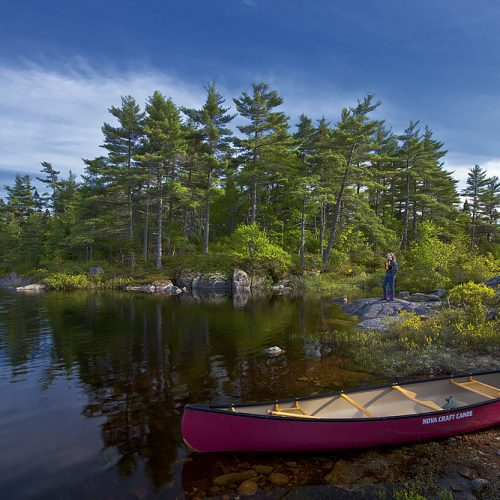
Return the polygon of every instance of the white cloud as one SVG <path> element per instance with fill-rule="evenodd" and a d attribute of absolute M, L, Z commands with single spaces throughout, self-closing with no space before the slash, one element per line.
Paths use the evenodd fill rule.
<path fill-rule="evenodd" d="M 82 158 L 91 158 L 104 153 L 99 146 L 102 142 L 101 127 L 104 121 L 113 122 L 114 118 L 106 110 L 113 105 L 120 105 L 120 96 L 131 95 L 142 105 L 154 90 L 159 90 L 180 105 L 197 107 L 204 101 L 205 91 L 202 85 L 196 87 L 168 75 L 150 70 L 142 72 L 114 73 L 99 73 L 78 60 L 74 67 L 54 70 L 27 63 L 21 67 L 0 66 L 0 172 L 29 172 L 38 173 L 41 161 L 53 162 L 55 168 L 67 174 L 70 169 L 78 173 L 83 171 Z"/>

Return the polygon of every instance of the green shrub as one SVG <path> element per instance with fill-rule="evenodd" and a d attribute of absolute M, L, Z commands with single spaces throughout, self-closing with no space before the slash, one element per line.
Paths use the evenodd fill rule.
<path fill-rule="evenodd" d="M 66 290 L 87 289 L 92 288 L 92 282 L 88 276 L 84 274 L 71 275 L 64 273 L 57 273 L 48 276 L 44 278 L 44 282 L 50 289 L 59 290 Z"/>
<path fill-rule="evenodd" d="M 266 272 L 271 273 L 274 277 L 278 277 L 290 269 L 292 262 L 290 255 L 277 245 L 272 243 L 264 231 L 257 224 L 251 225 L 240 225 L 230 237 L 229 242 L 233 256 L 237 258 L 250 273 Z"/>

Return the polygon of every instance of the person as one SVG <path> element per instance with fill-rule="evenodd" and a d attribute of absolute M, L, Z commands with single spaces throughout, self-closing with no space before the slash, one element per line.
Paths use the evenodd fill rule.
<path fill-rule="evenodd" d="M 387 254 L 387 260 L 385 264 L 385 268 L 386 272 L 385 277 L 383 284 L 383 291 L 384 295 L 383 300 L 390 301 L 394 301 L 395 293 L 395 283 L 396 275 L 398 271 L 398 267 L 396 262 L 396 258 L 394 253 L 391 252 Z"/>

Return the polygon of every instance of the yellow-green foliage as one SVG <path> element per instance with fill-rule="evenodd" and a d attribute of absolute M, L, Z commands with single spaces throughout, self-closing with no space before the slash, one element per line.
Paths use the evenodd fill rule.
<path fill-rule="evenodd" d="M 64 290 L 87 289 L 92 288 L 92 283 L 88 276 L 84 274 L 71 275 L 64 273 L 57 273 L 47 276 L 44 280 L 45 284 L 51 289 L 60 290 Z"/>
<path fill-rule="evenodd" d="M 497 296 L 496 292 L 492 288 L 487 286 L 483 283 L 477 283 L 469 282 L 464 284 L 458 285 L 451 289 L 449 293 L 449 298 L 450 302 L 456 304 L 464 306 L 472 306 L 477 304 L 484 305 L 491 305 Z"/>
<path fill-rule="evenodd" d="M 55 273 L 47 276 L 42 280 L 50 289 L 57 290 L 76 290 L 99 289 L 121 289 L 130 284 L 132 284 L 133 279 L 125 277 L 115 277 L 108 279 L 104 279 L 100 276 L 93 276 L 91 277 L 85 274 L 79 274 Z"/>
<path fill-rule="evenodd" d="M 264 271 L 276 275 L 282 274 L 290 268 L 292 264 L 291 256 L 279 246 L 270 241 L 265 232 L 258 225 L 255 224 L 251 225 L 240 225 L 235 231 L 230 238 L 230 244 L 234 256 L 241 261 L 246 269 L 252 272 L 259 271 Z"/>
<path fill-rule="evenodd" d="M 407 289 L 411 291 L 429 291 L 435 288 L 448 288 L 454 285 L 470 281 L 483 281 L 495 275 L 500 273 L 500 262 L 490 254 L 480 255 L 473 252 L 465 241 L 459 240 L 449 243 L 439 240 L 437 228 L 430 223 L 422 223 L 421 228 L 421 235 L 419 240 L 411 245 L 410 249 L 402 256 L 400 263 L 400 270 L 397 281 L 399 289 Z"/>

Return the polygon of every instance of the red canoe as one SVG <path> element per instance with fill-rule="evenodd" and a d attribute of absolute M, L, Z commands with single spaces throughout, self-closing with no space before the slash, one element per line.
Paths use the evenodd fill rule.
<path fill-rule="evenodd" d="M 182 435 L 187 445 L 197 452 L 263 451 L 267 452 L 312 451 L 362 448 L 429 440 L 478 430 L 500 424 L 500 370 L 495 371 L 445 377 L 329 394 L 271 403 L 243 404 L 228 406 L 197 404 L 189 404 L 185 406 L 182 422 Z"/>

